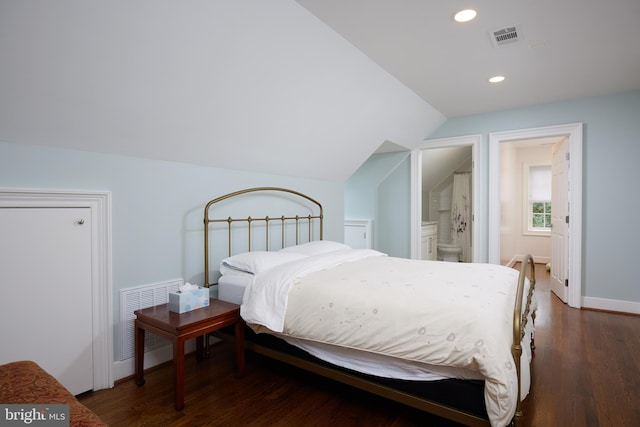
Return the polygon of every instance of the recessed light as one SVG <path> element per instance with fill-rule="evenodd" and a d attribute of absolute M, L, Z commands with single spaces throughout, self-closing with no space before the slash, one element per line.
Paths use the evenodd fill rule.
<path fill-rule="evenodd" d="M 499 83 L 505 80 L 505 77 L 501 75 L 497 75 L 490 78 L 489 77 L 489 82 L 492 83 Z"/>
<path fill-rule="evenodd" d="M 472 20 L 476 17 L 477 13 L 475 10 L 471 9 L 467 9 L 457 12 L 454 16 L 454 20 L 457 22 L 467 22 Z"/>

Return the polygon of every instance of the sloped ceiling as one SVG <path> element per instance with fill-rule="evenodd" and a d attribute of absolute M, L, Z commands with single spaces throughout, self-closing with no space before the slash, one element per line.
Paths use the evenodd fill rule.
<path fill-rule="evenodd" d="M 142 0 L 85 1 L 81 0 L 0 0 L 0 141 L 52 146 L 182 162 L 207 166 L 330 180 L 346 180 L 385 140 L 411 149 L 444 121 L 446 117 L 293 0 L 204 1 Z"/>
<path fill-rule="evenodd" d="M 455 171 L 462 171 L 466 170 L 458 168 L 467 162 L 470 164 L 472 156 L 472 148 L 469 146 L 453 146 L 455 147 L 437 148 L 432 148 L 428 149 L 428 155 L 423 155 L 422 160 L 422 179 L 423 185 L 422 189 L 423 193 L 428 192 L 433 190 Z"/>
<path fill-rule="evenodd" d="M 0 0 L 0 141 L 44 145 L 183 162 L 207 166 L 331 180 L 345 180 L 382 144 L 384 150 L 412 149 L 448 118 L 576 98 L 640 89 L 640 0 L 587 1 L 579 0 L 470 1 L 295 0 L 136 0 L 89 1 L 77 0 Z M 494 49 L 488 31 L 512 25 L 520 26 L 520 42 Z M 476 7 L 479 16 L 469 24 L 455 24 L 450 17 L 461 7 Z M 488 76 L 499 73 L 508 77 L 498 86 L 487 84 Z"/>

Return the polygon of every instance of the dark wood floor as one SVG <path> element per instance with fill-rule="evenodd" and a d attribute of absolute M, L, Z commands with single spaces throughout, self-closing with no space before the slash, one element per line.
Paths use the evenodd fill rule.
<path fill-rule="evenodd" d="M 282 365 L 249 353 L 245 376 L 240 380 L 233 375 L 234 355 L 231 343 L 222 342 L 213 347 L 211 358 L 197 364 L 193 356 L 188 356 L 186 363 L 186 407 L 181 411 L 173 410 L 172 367 L 168 364 L 145 373 L 146 385 L 138 388 L 132 379 L 120 383 L 112 389 L 94 392 L 81 396 L 80 400 L 112 426 L 332 426 L 457 426 L 452 423 Z M 537 271 L 537 295 L 539 307 L 536 323 L 536 350 L 533 362 L 532 390 L 524 405 L 524 427 L 581 426 L 640 426 L 640 317 L 568 308 L 549 291 L 547 274 L 541 266 Z"/>

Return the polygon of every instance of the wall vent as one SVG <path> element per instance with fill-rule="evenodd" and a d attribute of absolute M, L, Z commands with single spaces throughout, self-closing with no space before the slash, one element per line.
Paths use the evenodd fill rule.
<path fill-rule="evenodd" d="M 494 47 L 497 47 L 518 42 L 522 39 L 522 33 L 519 25 L 515 25 L 502 28 L 489 32 L 489 36 Z"/>
<path fill-rule="evenodd" d="M 135 325 L 134 327 L 135 318 L 134 311 L 140 309 L 162 304 L 168 303 L 168 294 L 178 290 L 180 286 L 184 284 L 184 279 L 176 279 L 170 281 L 130 288 L 120 290 L 120 336 L 121 340 L 120 361 L 134 357 Z M 145 352 L 170 344 L 170 341 L 166 339 L 147 332 L 145 335 Z"/>

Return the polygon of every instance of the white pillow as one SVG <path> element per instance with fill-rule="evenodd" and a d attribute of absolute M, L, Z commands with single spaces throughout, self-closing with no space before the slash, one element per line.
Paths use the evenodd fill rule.
<path fill-rule="evenodd" d="M 253 273 L 250 273 L 246 271 L 240 270 L 227 264 L 223 261 L 220 265 L 219 270 L 221 276 L 232 276 L 230 275 L 243 277 L 245 276 L 251 279 L 254 277 Z"/>
<path fill-rule="evenodd" d="M 292 253 L 277 251 L 273 252 L 267 251 L 254 251 L 239 254 L 223 259 L 220 265 L 220 272 L 223 274 L 231 272 L 229 270 L 240 273 L 247 273 L 255 275 L 274 267 L 285 263 L 301 259 L 307 256 L 299 253 Z"/>
<path fill-rule="evenodd" d="M 304 255 L 311 256 L 330 252 L 340 250 L 352 249 L 351 247 L 345 244 L 333 241 L 322 240 L 318 240 L 282 249 L 280 252 L 304 254 Z"/>

